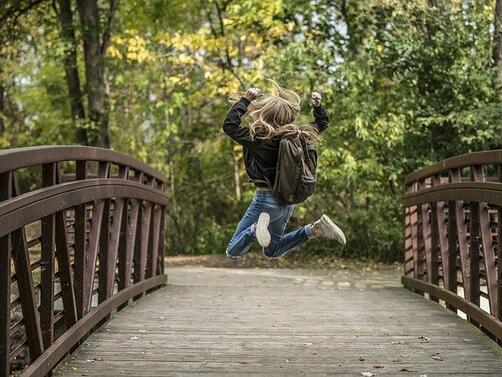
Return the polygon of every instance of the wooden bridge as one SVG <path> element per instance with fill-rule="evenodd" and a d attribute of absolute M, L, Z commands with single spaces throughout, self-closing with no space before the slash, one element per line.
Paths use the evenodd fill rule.
<path fill-rule="evenodd" d="M 123 154 L 96 148 L 66 146 L 25 148 L 0 151 L 0 376 L 139 376 L 242 374 L 298 376 L 312 375 L 361 376 L 502 376 L 502 286 L 502 269 L 497 266 L 502 257 L 502 151 L 479 152 L 449 159 L 406 177 L 407 192 L 404 201 L 406 225 L 404 275 L 393 272 L 352 272 L 340 270 L 213 269 L 198 267 L 163 268 L 164 215 L 168 201 L 164 193 L 165 178 L 159 172 Z"/>

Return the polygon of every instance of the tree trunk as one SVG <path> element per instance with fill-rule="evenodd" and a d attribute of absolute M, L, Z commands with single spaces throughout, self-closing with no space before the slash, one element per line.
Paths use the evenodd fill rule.
<path fill-rule="evenodd" d="M 110 144 L 108 125 L 109 121 L 109 99 L 108 95 L 105 75 L 104 58 L 105 51 L 103 51 L 100 37 L 101 33 L 100 12 L 97 0 L 77 0 L 77 5 L 81 23 L 84 46 L 84 56 L 86 71 L 86 88 L 88 103 L 88 113 L 91 124 L 97 128 L 100 136 L 91 138 L 91 144 L 109 148 Z"/>
<path fill-rule="evenodd" d="M 4 116 L 4 102 L 5 90 L 4 86 L 0 83 L 0 135 L 5 131 Z M 1 70 L 0 72 L 1 74 Z"/>
<path fill-rule="evenodd" d="M 82 95 L 77 62 L 77 42 L 75 37 L 75 33 L 73 19 L 73 14 L 70 0 L 58 0 L 60 10 L 61 33 L 65 48 L 64 57 L 64 61 L 66 80 L 70 99 L 72 120 L 75 128 L 75 138 L 77 143 L 83 145 L 88 145 L 88 139 L 86 129 L 82 127 L 85 120 L 85 113 Z"/>
<path fill-rule="evenodd" d="M 496 77 L 498 84 L 502 83 L 502 0 L 496 0 L 495 8 L 494 13 L 494 21 L 493 42 L 493 46 L 492 55 L 494 67 L 498 68 L 497 69 Z"/>
<path fill-rule="evenodd" d="M 234 174 L 234 185 L 236 198 L 238 202 L 241 202 L 242 198 L 241 190 L 240 173 L 240 164 L 239 159 L 237 154 L 238 150 L 239 149 L 233 148 L 232 149 L 233 166 Z"/>

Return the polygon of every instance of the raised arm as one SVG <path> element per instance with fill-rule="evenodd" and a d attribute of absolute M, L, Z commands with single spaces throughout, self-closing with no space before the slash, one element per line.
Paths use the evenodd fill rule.
<path fill-rule="evenodd" d="M 321 98 L 322 100 L 321 94 L 317 92 L 313 92 L 312 95 L 313 114 L 314 118 L 314 124 L 320 134 L 328 128 L 329 120 L 328 115 L 324 108 L 322 108 L 321 103 Z"/>
<path fill-rule="evenodd" d="M 228 136 L 241 145 L 249 147 L 253 142 L 250 137 L 249 130 L 246 128 L 240 127 L 241 119 L 247 111 L 247 109 L 251 101 L 257 98 L 261 95 L 261 90 L 255 88 L 247 89 L 245 96 L 241 97 L 239 101 L 235 103 L 229 111 L 223 123 L 223 130 Z"/>

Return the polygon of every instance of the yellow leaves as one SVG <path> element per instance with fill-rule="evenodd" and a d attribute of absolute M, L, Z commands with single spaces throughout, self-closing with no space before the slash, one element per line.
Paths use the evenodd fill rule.
<path fill-rule="evenodd" d="M 110 47 L 109 45 L 107 52 L 108 56 L 112 57 L 113 58 L 122 59 L 123 57 L 122 53 L 116 47 L 112 45 Z"/>
<path fill-rule="evenodd" d="M 108 56 L 118 59 L 124 59 L 140 63 L 146 61 L 150 61 L 154 60 L 154 57 L 147 47 L 147 43 L 145 39 L 138 35 L 133 35 L 129 37 L 124 35 L 113 37 L 107 51 Z"/>
<path fill-rule="evenodd" d="M 167 80 L 170 84 L 175 85 L 181 82 L 181 78 L 180 78 L 176 76 L 171 76 L 167 78 Z"/>
<path fill-rule="evenodd" d="M 146 60 L 153 60 L 153 57 L 147 49 L 146 46 L 146 41 L 141 36 L 136 35 L 128 39 L 127 50 L 127 55 L 126 55 L 129 60 L 134 60 L 138 62 L 142 62 Z"/>

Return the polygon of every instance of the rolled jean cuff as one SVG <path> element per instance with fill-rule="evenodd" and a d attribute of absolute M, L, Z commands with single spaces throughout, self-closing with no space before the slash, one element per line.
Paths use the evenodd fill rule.
<path fill-rule="evenodd" d="M 308 224 L 304 226 L 305 232 L 309 240 L 310 239 L 315 238 L 315 237 L 312 231 L 312 224 Z"/>

